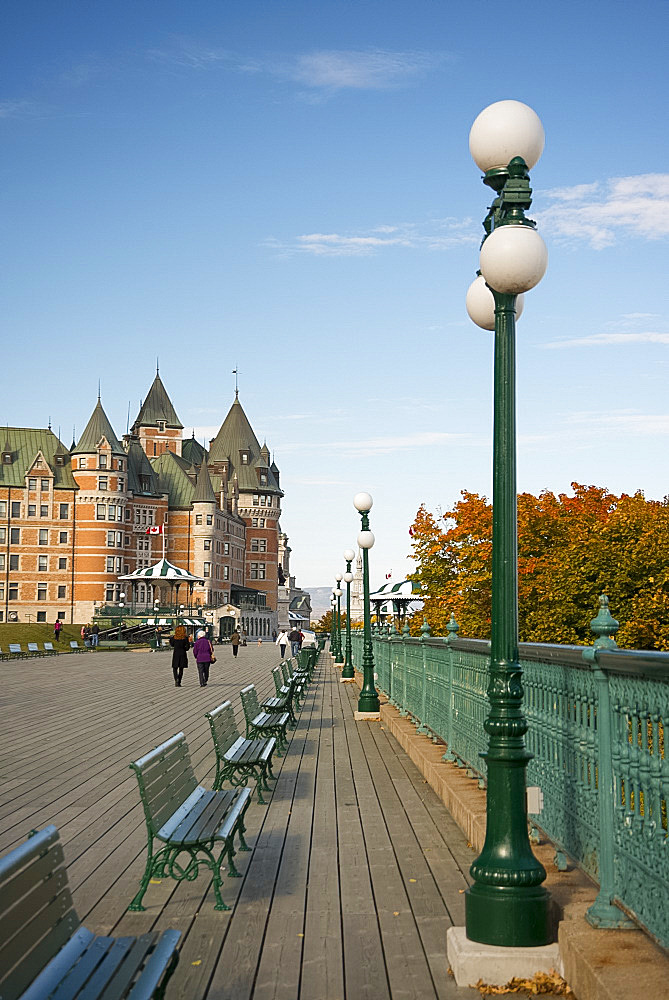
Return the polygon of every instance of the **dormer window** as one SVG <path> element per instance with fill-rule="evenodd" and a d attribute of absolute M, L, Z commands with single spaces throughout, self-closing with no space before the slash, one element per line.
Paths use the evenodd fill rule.
<path fill-rule="evenodd" d="M 261 473 L 260 476 L 260 484 L 263 485 L 267 485 L 267 476 L 265 473 Z"/>
<path fill-rule="evenodd" d="M 81 469 L 85 469 L 87 466 L 87 461 L 85 457 L 80 457 L 78 461 L 78 467 Z"/>
<path fill-rule="evenodd" d="M 108 468 L 107 467 L 107 456 L 104 454 L 100 454 L 99 457 L 99 468 L 104 469 Z"/>
<path fill-rule="evenodd" d="M 12 451 L 2 451 L 2 463 L 7 465 L 12 463 Z"/>
<path fill-rule="evenodd" d="M 54 457 L 55 465 L 57 466 L 61 466 L 61 468 L 64 464 L 64 457 L 61 455 L 55 455 Z"/>
<path fill-rule="evenodd" d="M 118 469 L 119 471 L 123 471 L 124 463 L 122 459 L 119 459 L 118 462 Z"/>
<path fill-rule="evenodd" d="M 245 450 L 240 451 L 241 465 L 248 465 L 250 460 L 250 453 Z"/>
<path fill-rule="evenodd" d="M 158 420 L 158 429 L 161 433 L 165 431 L 166 423 L 164 420 Z"/>

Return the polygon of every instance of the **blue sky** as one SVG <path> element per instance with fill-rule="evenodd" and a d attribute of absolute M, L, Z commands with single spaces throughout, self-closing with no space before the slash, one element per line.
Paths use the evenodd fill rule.
<path fill-rule="evenodd" d="M 519 490 L 568 492 L 572 480 L 661 499 L 666 494 L 667 382 L 669 352 L 667 62 L 669 6 L 655 2 L 518 3 L 507 11 L 490 2 L 254 2 L 43 2 L 6 0 L 1 16 L 0 189 L 2 388 L 1 422 L 60 427 L 64 441 L 82 430 L 96 401 L 98 378 L 106 411 L 120 434 L 152 381 L 156 362 L 183 424 L 208 441 L 235 398 L 233 368 L 239 367 L 240 398 L 260 439 L 273 450 L 286 494 L 282 524 L 294 547 L 292 567 L 304 587 L 330 584 L 359 528 L 351 497 L 362 488 L 374 495 L 372 584 L 410 569 L 408 527 L 420 503 L 447 510 L 463 488 L 491 495 L 492 338 L 469 322 L 463 300 L 475 273 L 488 193 L 468 152 L 468 130 L 479 111 L 494 101 L 513 98 L 530 104 L 544 121 L 547 148 L 532 174 L 534 217 L 550 250 L 547 275 L 527 297 L 518 329 Z"/>

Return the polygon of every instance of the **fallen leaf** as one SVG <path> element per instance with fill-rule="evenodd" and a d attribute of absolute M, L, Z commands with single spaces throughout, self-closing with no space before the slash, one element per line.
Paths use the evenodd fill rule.
<path fill-rule="evenodd" d="M 465 889 L 462 889 L 458 890 L 461 895 L 463 893 L 467 890 Z"/>
<path fill-rule="evenodd" d="M 150 884 L 161 884 L 162 880 L 156 879 L 151 879 L 150 882 Z"/>
<path fill-rule="evenodd" d="M 297 936 L 300 937 L 304 937 L 304 934 L 302 933 L 298 933 Z"/>
<path fill-rule="evenodd" d="M 475 984 L 482 996 L 493 995 L 503 995 L 509 993 L 517 993 L 523 991 L 528 991 L 534 995 L 543 995 L 562 996 L 570 1000 L 575 1000 L 574 995 L 567 983 L 552 969 L 550 973 L 538 972 L 533 978 L 514 978 L 504 985 L 495 985 L 487 984 L 480 980 Z"/>
<path fill-rule="evenodd" d="M 409 881 L 411 883 L 416 883 L 417 880 L 414 878 L 410 878 Z"/>
<path fill-rule="evenodd" d="M 399 915 L 399 911 L 394 911 L 394 916 L 398 916 Z"/>
<path fill-rule="evenodd" d="M 192 966 L 198 966 L 201 964 L 201 960 L 196 960 L 191 963 Z"/>

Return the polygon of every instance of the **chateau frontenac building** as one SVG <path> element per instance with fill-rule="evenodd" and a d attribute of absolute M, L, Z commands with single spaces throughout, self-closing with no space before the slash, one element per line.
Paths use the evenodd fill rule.
<path fill-rule="evenodd" d="M 182 592 L 179 602 L 230 610 L 251 635 L 268 635 L 300 617 L 304 625 L 305 595 L 295 587 L 287 565 L 287 541 L 280 528 L 282 494 L 279 471 L 265 444 L 260 446 L 236 393 L 234 402 L 208 450 L 193 438 L 184 438 L 183 429 L 158 372 L 128 434 L 118 439 L 99 399 L 79 440 L 67 449 L 51 429 L 6 428 L 0 463 L 0 621 L 89 621 L 103 605 L 132 604 L 146 610 L 174 599 L 168 587 L 154 580 L 126 582 L 123 577 L 164 558 L 203 581 L 193 585 L 192 597 Z M 287 601 L 286 581 L 293 585 L 294 598 Z"/>

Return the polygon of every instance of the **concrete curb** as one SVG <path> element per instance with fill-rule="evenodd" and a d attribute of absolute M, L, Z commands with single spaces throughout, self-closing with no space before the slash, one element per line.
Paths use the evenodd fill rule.
<path fill-rule="evenodd" d="M 628 1000 L 632 996 L 639 996 L 646 1000 L 666 1000 L 669 980 L 669 957 L 640 930 L 597 930 L 585 921 L 585 912 L 597 896 L 597 886 L 571 861 L 567 871 L 559 872 L 553 863 L 555 847 L 545 840 L 532 848 L 547 870 L 546 886 L 554 901 L 558 926 L 558 942 L 566 979 L 578 1000 Z M 442 760 L 445 745 L 433 743 L 429 737 L 417 734 L 414 725 L 382 699 L 380 724 L 392 734 L 448 809 L 473 849 L 472 861 L 484 844 L 485 833 L 486 793 L 463 769 Z M 361 687 L 362 675 L 356 669 L 356 680 Z"/>

